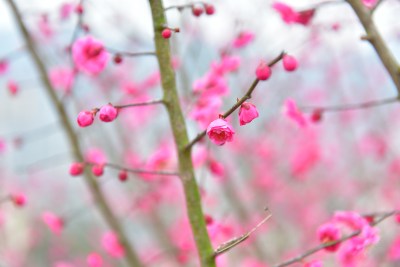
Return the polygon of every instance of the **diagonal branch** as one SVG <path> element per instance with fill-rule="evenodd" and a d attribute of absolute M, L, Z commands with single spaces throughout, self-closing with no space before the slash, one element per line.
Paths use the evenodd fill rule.
<path fill-rule="evenodd" d="M 372 45 L 379 57 L 384 66 L 389 73 L 392 80 L 396 87 L 398 94 L 400 94 L 400 72 L 399 65 L 395 58 L 389 49 L 386 44 L 373 21 L 371 13 L 368 8 L 364 6 L 360 0 L 347 0 L 359 19 L 366 32 L 366 36 L 362 38 L 368 41 Z"/>
<path fill-rule="evenodd" d="M 322 250 L 326 248 L 327 247 L 340 243 L 350 239 L 360 234 L 362 232 L 359 230 L 345 236 L 338 240 L 330 242 L 323 243 L 313 248 L 308 250 L 304 253 L 297 256 L 289 260 L 279 264 L 278 264 L 273 267 L 285 267 L 304 260 L 305 258 Z M 375 226 L 386 219 L 390 217 L 399 213 L 399 211 L 393 211 L 382 214 L 380 218 L 371 223 L 371 226 Z"/>
<path fill-rule="evenodd" d="M 243 97 L 238 100 L 229 110 L 224 113 L 221 117 L 225 119 L 229 116 L 243 104 L 244 102 L 252 97 L 252 94 L 258 84 L 260 80 L 256 78 L 251 85 Z M 185 148 L 186 150 L 190 150 L 193 146 L 195 144 L 203 138 L 206 134 L 206 130 L 204 130 L 204 131 L 198 134 Z M 268 66 L 271 67 L 273 66 L 281 60 L 285 54 L 285 52 L 283 52 L 280 54 L 270 62 L 269 62 Z"/>

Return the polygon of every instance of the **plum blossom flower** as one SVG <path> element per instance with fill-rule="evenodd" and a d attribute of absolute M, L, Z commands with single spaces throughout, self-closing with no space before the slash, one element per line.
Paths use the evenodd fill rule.
<path fill-rule="evenodd" d="M 100 108 L 99 113 L 99 119 L 103 121 L 104 122 L 112 122 L 118 115 L 118 109 L 113 106 L 114 105 L 108 104 Z"/>
<path fill-rule="evenodd" d="M 72 56 L 75 64 L 78 69 L 83 72 L 88 74 L 95 75 L 101 72 L 105 68 L 107 63 L 109 59 L 109 55 L 106 51 L 102 43 L 90 36 L 86 36 L 88 37 L 83 37 L 75 41 L 72 47 Z"/>
<path fill-rule="evenodd" d="M 327 243 L 339 240 L 341 238 L 341 234 L 339 229 L 335 224 L 331 223 L 327 223 L 325 224 L 324 224 L 319 227 L 317 232 L 319 240 L 323 243 Z M 340 246 L 340 242 L 333 245 L 326 247 L 325 250 L 332 252 L 336 251 L 339 247 Z"/>
<path fill-rule="evenodd" d="M 42 215 L 42 219 L 44 223 L 48 226 L 51 231 L 56 234 L 60 234 L 63 229 L 64 225 L 64 223 L 63 219 L 51 212 L 44 212 Z"/>
<path fill-rule="evenodd" d="M 299 111 L 296 104 L 292 99 L 288 99 L 285 103 L 285 112 L 286 116 L 295 122 L 301 127 L 305 127 L 307 125 L 307 121 L 305 116 Z"/>
<path fill-rule="evenodd" d="M 101 242 L 103 247 L 112 257 L 119 258 L 123 257 L 125 253 L 124 248 L 118 239 L 116 235 L 112 232 L 106 232 L 102 237 L 102 238 Z"/>
<path fill-rule="evenodd" d="M 239 121 L 241 126 L 242 126 L 249 123 L 259 116 L 256 106 L 248 102 L 244 102 L 241 106 L 239 110 Z"/>
<path fill-rule="evenodd" d="M 299 12 L 295 11 L 292 7 L 284 3 L 280 2 L 275 2 L 272 6 L 281 16 L 281 17 L 285 23 L 290 24 L 295 23 L 305 25 L 305 26 L 309 24 L 314 15 L 315 11 L 315 9 L 311 9 Z"/>
<path fill-rule="evenodd" d="M 99 254 L 95 253 L 90 253 L 87 257 L 87 259 L 86 260 L 89 267 L 102 267 L 103 265 L 103 260 L 101 256 Z"/>
<path fill-rule="evenodd" d="M 254 35 L 252 32 L 246 31 L 242 31 L 244 32 L 240 32 L 238 36 L 237 36 L 233 42 L 233 47 L 237 48 L 241 48 L 247 45 L 254 40 Z"/>
<path fill-rule="evenodd" d="M 80 127 L 85 127 L 89 126 L 93 123 L 95 114 L 93 113 L 95 112 L 91 111 L 84 110 L 79 113 L 77 118 L 77 122 Z"/>
<path fill-rule="evenodd" d="M 207 134 L 212 142 L 217 145 L 222 145 L 226 143 L 227 142 L 231 142 L 235 133 L 231 125 L 229 125 L 227 121 L 223 119 L 217 119 L 210 123 L 207 129 Z"/>

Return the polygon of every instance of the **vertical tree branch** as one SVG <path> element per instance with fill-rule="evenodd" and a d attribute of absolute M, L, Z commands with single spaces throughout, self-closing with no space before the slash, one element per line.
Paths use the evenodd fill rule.
<path fill-rule="evenodd" d="M 399 65 L 387 46 L 374 23 L 372 18 L 371 13 L 363 4 L 360 0 L 346 0 L 350 5 L 356 14 L 364 28 L 366 32 L 365 40 L 369 41 L 377 53 L 381 61 L 389 73 L 397 89 L 398 95 L 400 97 L 400 72 Z"/>
<path fill-rule="evenodd" d="M 186 126 L 179 99 L 176 87 L 175 75 L 171 65 L 170 46 L 168 40 L 162 38 L 161 33 L 163 26 L 166 22 L 163 5 L 161 0 L 149 0 L 153 19 L 155 38 L 156 53 L 160 71 L 163 90 L 164 94 L 163 98 L 168 113 L 173 134 L 177 150 L 179 165 L 179 171 L 184 190 L 187 211 L 193 234 L 200 259 L 200 263 L 202 267 L 215 267 L 215 262 L 213 255 L 214 251 L 209 238 L 207 230 L 201 205 L 201 199 L 197 183 L 195 177 L 191 156 L 191 150 L 184 148 L 189 141 Z"/>
<path fill-rule="evenodd" d="M 61 124 L 64 129 L 73 152 L 73 155 L 76 161 L 83 162 L 84 160 L 83 154 L 80 148 L 79 141 L 64 107 L 58 98 L 56 93 L 50 82 L 46 68 L 38 53 L 37 49 L 23 21 L 20 13 L 15 3 L 11 0 L 7 0 L 11 8 L 22 36 L 27 46 L 27 48 L 40 74 L 44 88 L 52 103 L 57 111 Z M 85 181 L 94 199 L 94 201 L 108 225 L 114 231 L 125 250 L 125 258 L 130 267 L 138 267 L 143 266 L 124 233 L 122 228 L 108 203 L 95 179 L 91 175 L 90 171 L 86 168 L 85 175 Z"/>

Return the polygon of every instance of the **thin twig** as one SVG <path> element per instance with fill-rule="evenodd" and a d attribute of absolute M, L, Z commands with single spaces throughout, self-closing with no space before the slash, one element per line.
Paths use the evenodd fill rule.
<path fill-rule="evenodd" d="M 104 163 L 103 165 L 110 168 L 118 170 L 123 170 L 131 173 L 140 174 L 150 174 L 154 175 L 171 176 L 179 176 L 179 173 L 177 172 L 161 171 L 157 171 L 141 169 L 137 169 L 127 168 L 123 166 L 117 165 L 119 164 L 109 163 Z M 85 162 L 86 165 L 97 165 L 97 164 L 89 162 Z"/>
<path fill-rule="evenodd" d="M 297 262 L 301 262 L 303 260 L 307 257 L 320 251 L 327 247 L 343 242 L 352 238 L 360 234 L 362 232 L 359 230 L 345 236 L 338 240 L 330 242 L 323 243 L 311 249 L 306 251 L 306 252 L 295 257 L 289 260 L 279 264 L 275 265 L 275 267 L 285 267 L 293 264 Z M 386 219 L 394 215 L 399 213 L 399 211 L 390 211 L 392 212 L 383 213 L 381 217 L 369 225 L 374 226 L 375 226 Z"/>
<path fill-rule="evenodd" d="M 299 106 L 299 109 L 303 111 L 304 112 L 313 112 L 318 111 L 322 113 L 329 112 L 336 112 L 350 110 L 354 110 L 370 108 L 384 105 L 389 104 L 396 103 L 400 101 L 399 97 L 393 97 L 389 98 L 380 100 L 374 100 L 361 103 L 353 104 L 342 105 L 326 106 Z"/>
<path fill-rule="evenodd" d="M 261 226 L 267 221 L 271 218 L 272 214 L 267 210 L 269 213 L 265 218 L 249 231 L 242 235 L 238 237 L 236 237 L 222 244 L 216 249 L 214 253 L 214 257 L 218 256 L 222 254 L 235 247 L 249 238 L 252 233 L 253 233 Z"/>
<path fill-rule="evenodd" d="M 113 48 L 107 47 L 105 47 L 108 52 L 112 54 L 117 55 L 128 57 L 132 57 L 149 56 L 154 56 L 157 54 L 153 51 L 138 52 L 134 52 L 120 51 Z"/>
<path fill-rule="evenodd" d="M 114 107 L 119 109 L 133 107 L 146 106 L 151 105 L 162 104 L 165 102 L 162 99 L 160 100 L 154 100 L 146 102 L 135 103 L 123 105 L 119 105 L 115 106 Z"/>
<path fill-rule="evenodd" d="M 260 80 L 256 78 L 251 85 L 243 97 L 238 100 L 229 110 L 224 113 L 221 117 L 225 119 L 226 118 L 230 115 L 244 103 L 244 102 L 252 97 L 252 94 L 258 84 Z M 204 130 L 195 137 L 185 148 L 186 150 L 190 150 L 193 146 L 195 144 L 203 138 L 206 134 L 206 130 Z M 285 52 L 281 52 L 281 54 L 280 54 L 270 62 L 269 62 L 268 66 L 271 67 L 273 66 L 281 60 L 285 54 Z"/>
<path fill-rule="evenodd" d="M 194 2 L 187 4 L 179 5 L 175 5 L 164 8 L 164 11 L 173 10 L 171 9 L 176 9 L 180 11 L 186 8 L 191 8 L 195 5 L 197 4 L 200 5 L 208 4 L 200 1 L 196 1 L 198 2 Z"/>

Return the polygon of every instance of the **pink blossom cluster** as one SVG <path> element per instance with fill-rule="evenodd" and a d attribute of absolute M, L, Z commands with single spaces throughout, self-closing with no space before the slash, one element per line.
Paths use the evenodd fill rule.
<path fill-rule="evenodd" d="M 334 215 L 331 221 L 320 226 L 318 230 L 318 237 L 321 243 L 329 243 L 333 242 L 333 244 L 325 247 L 325 251 L 333 252 L 338 251 L 338 261 L 344 266 L 356 266 L 357 262 L 365 256 L 366 250 L 369 246 L 376 244 L 379 240 L 378 230 L 371 226 L 369 219 L 353 211 L 337 211 Z M 352 234 L 358 231 L 358 234 L 344 241 L 340 241 L 342 237 Z"/>
<path fill-rule="evenodd" d="M 220 62 L 215 61 L 211 64 L 211 68 L 204 76 L 193 83 L 193 91 L 197 97 L 197 101 L 189 116 L 200 124 L 202 128 L 206 127 L 217 116 L 222 104 L 221 97 L 229 93 L 229 89 L 225 75 L 235 71 L 240 67 L 240 58 L 235 56 L 223 56 Z"/>

